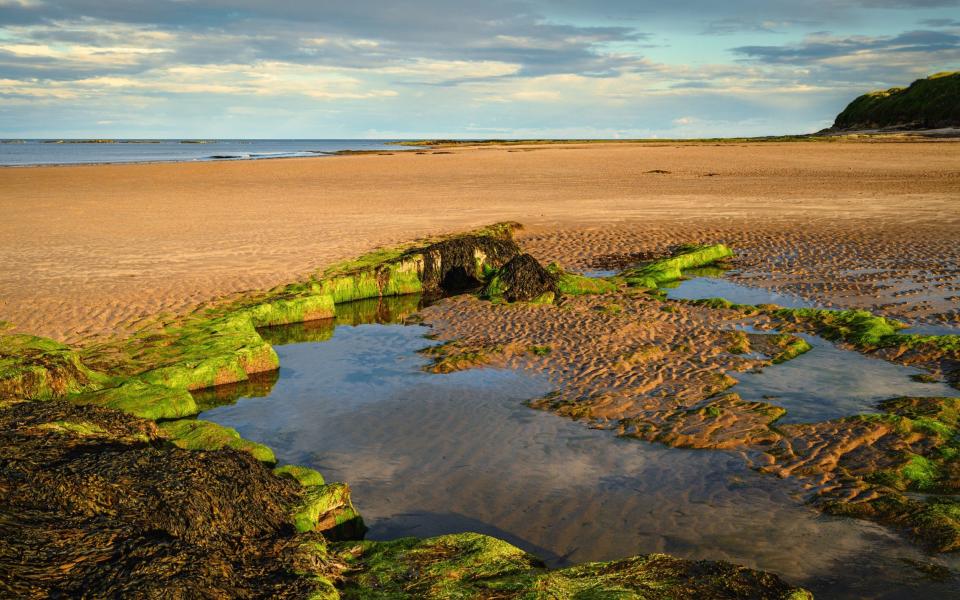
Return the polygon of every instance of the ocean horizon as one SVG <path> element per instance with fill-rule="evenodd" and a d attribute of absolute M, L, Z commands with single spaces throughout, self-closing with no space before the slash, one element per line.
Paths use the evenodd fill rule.
<path fill-rule="evenodd" d="M 182 139 L 119 139 L 52 139 L 0 139 L 0 166 L 25 166 L 206 161 L 255 160 L 283 158 L 328 156 L 343 151 L 363 151 L 396 150 L 392 143 L 404 140 L 394 139 Z"/>

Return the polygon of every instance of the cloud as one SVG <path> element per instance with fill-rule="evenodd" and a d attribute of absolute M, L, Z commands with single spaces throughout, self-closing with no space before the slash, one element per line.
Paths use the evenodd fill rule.
<path fill-rule="evenodd" d="M 804 20 L 762 20 L 739 18 L 725 18 L 708 22 L 701 33 L 705 35 L 732 35 L 747 32 L 758 33 L 780 33 L 786 30 L 800 26 L 811 26 L 818 23 L 814 21 Z"/>
<path fill-rule="evenodd" d="M 810 35 L 800 44 L 760 46 L 744 46 L 733 48 L 732 51 L 754 61 L 768 63 L 801 64 L 843 57 L 874 57 L 880 54 L 907 53 L 933 53 L 941 51 L 953 52 L 960 50 L 960 35 L 940 31 L 919 30 L 901 33 L 895 36 L 854 36 Z"/>
<path fill-rule="evenodd" d="M 669 135 L 679 130 L 717 133 L 725 126 L 759 132 L 764 126 L 793 131 L 830 119 L 849 98 L 865 89 L 906 83 L 928 71 L 945 70 L 960 64 L 960 33 L 951 0 L 734 0 L 724 3 L 700 0 L 672 4 L 647 0 L 488 0 L 480 4 L 439 0 L 354 0 L 350 2 L 327 0 L 0 0 L 0 134 L 89 123 L 117 132 L 135 122 L 136 137 L 163 130 L 167 123 L 183 124 L 185 135 L 215 135 L 214 131 L 258 131 L 271 137 L 317 135 L 324 137 L 397 130 L 400 121 L 415 135 L 459 130 L 588 132 Z M 904 31 L 903 23 L 919 23 L 917 30 Z M 861 35 L 862 23 L 869 23 L 871 35 Z"/>
<path fill-rule="evenodd" d="M 948 18 L 934 18 L 930 19 L 925 19 L 920 21 L 919 24 L 929 27 L 938 28 L 956 28 L 960 27 L 960 20 Z"/>

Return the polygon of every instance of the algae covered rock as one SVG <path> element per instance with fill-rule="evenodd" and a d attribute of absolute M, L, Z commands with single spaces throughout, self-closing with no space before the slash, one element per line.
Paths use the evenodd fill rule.
<path fill-rule="evenodd" d="M 143 418 L 156 420 L 161 419 L 177 419 L 194 415 L 199 412 L 198 406 L 192 395 L 186 390 L 154 385 L 136 379 L 132 379 L 118 386 L 71 396 L 70 401 L 79 404 L 93 404 L 119 410 Z"/>
<path fill-rule="evenodd" d="M 0 397 L 16 397 L 28 399 L 51 399 L 70 394 L 99 389 L 108 382 L 109 378 L 88 368 L 81 360 L 79 353 L 68 346 L 50 339 L 27 335 L 0 335 Z"/>
<path fill-rule="evenodd" d="M 344 540 L 361 539 L 366 531 L 363 520 L 352 504 L 349 486 L 343 483 L 334 483 L 330 484 L 312 485 L 305 486 L 303 499 L 292 512 L 293 524 L 297 531 L 303 532 L 314 531 L 322 533 L 330 540 Z"/>
<path fill-rule="evenodd" d="M 276 463 L 276 457 L 270 448 L 262 444 L 243 439 L 236 430 L 207 421 L 192 419 L 182 419 L 160 423 L 159 427 L 170 436 L 171 441 L 182 449 L 210 451 L 229 448 L 250 453 L 256 459 L 269 464 Z"/>
<path fill-rule="evenodd" d="M 791 600 L 810 600 L 813 596 L 804 590 L 788 585 L 775 575 L 721 562 L 689 561 L 660 554 L 641 556 L 613 562 L 591 563 L 551 571 L 537 558 L 501 540 L 474 533 L 463 533 L 421 540 L 408 538 L 386 542 L 365 542 L 357 544 L 339 544 L 332 550 L 351 567 L 350 576 L 341 587 L 344 599 L 457 598 L 548 599 L 602 598 L 692 600 L 709 598 Z"/>
<path fill-rule="evenodd" d="M 231 315 L 206 321 L 192 322 L 170 332 L 153 346 L 149 344 L 138 344 L 134 346 L 135 360 L 149 364 L 153 367 L 139 374 L 140 379 L 156 385 L 193 390 L 246 380 L 248 375 L 278 369 L 279 360 L 271 345 L 263 340 L 254 327 L 248 314 L 241 312 Z"/>
<path fill-rule="evenodd" d="M 547 270 L 554 275 L 558 291 L 563 295 L 568 295 L 572 296 L 588 294 L 600 294 L 612 292 L 617 289 L 617 284 L 608 279 L 593 277 L 589 277 L 568 272 L 555 263 L 553 263 L 547 266 Z"/>
<path fill-rule="evenodd" d="M 332 318 L 334 314 L 334 297 L 327 295 L 309 295 L 287 299 L 278 299 L 251 307 L 248 312 L 254 327 L 263 327 L 299 323 Z"/>
<path fill-rule="evenodd" d="M 500 235 L 483 235 L 471 234 L 454 236 L 428 245 L 394 253 L 388 252 L 375 253 L 330 269 L 311 287 L 319 293 L 330 295 L 337 304 L 364 299 L 420 293 L 431 295 L 453 294 L 481 287 L 486 280 L 489 273 L 498 269 L 519 253 L 519 248 L 507 233 Z"/>
<path fill-rule="evenodd" d="M 698 246 L 686 246 L 682 247 L 670 257 L 659 259 L 642 266 L 628 269 L 620 273 L 628 285 L 654 289 L 662 284 L 681 279 L 683 270 L 706 266 L 734 256 L 732 250 L 724 244 Z"/>
<path fill-rule="evenodd" d="M 274 468 L 273 473 L 280 477 L 287 477 L 297 482 L 303 486 L 310 486 L 323 485 L 325 481 L 322 475 L 317 471 L 310 468 L 297 465 L 286 465 Z"/>
<path fill-rule="evenodd" d="M 558 291 L 555 276 L 544 268 L 534 257 L 528 254 L 520 254 L 509 261 L 491 277 L 483 292 L 484 296 L 494 301 L 501 300 L 508 302 L 515 302 L 520 301 L 549 303 L 554 300 Z"/>

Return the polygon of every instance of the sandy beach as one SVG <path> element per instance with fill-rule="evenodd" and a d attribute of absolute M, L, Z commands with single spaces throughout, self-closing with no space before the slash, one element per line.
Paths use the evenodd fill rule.
<path fill-rule="evenodd" d="M 16 168 L 0 169 L 0 248 L 0 319 L 13 323 L 13 329 L 75 342 L 126 332 L 141 318 L 161 312 L 177 313 L 230 294 L 287 282 L 375 247 L 505 220 L 521 221 L 526 227 L 519 239 L 540 258 L 562 261 L 567 267 L 587 267 L 606 255 L 626 256 L 684 241 L 731 241 L 747 265 L 768 264 L 773 276 L 764 284 L 792 286 L 812 294 L 828 292 L 850 306 L 872 306 L 895 316 L 950 320 L 949 307 L 906 307 L 886 301 L 869 281 L 854 289 L 837 290 L 836 273 L 882 258 L 899 260 L 896 269 L 944 271 L 960 261 L 960 142 L 721 143 L 572 144 L 535 146 L 486 146 L 307 159 L 225 162 Z M 806 249 L 800 258 L 790 251 L 803 240 Z"/>

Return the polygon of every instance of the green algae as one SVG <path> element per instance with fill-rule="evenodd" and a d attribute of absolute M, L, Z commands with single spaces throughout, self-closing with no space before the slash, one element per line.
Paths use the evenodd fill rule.
<path fill-rule="evenodd" d="M 235 429 L 223 426 L 207 421 L 191 419 L 180 419 L 180 420 L 164 422 L 159 424 L 160 429 L 167 433 L 176 446 L 188 450 L 211 451 L 229 448 L 250 453 L 256 459 L 269 464 L 276 463 L 276 457 L 270 448 L 262 444 L 243 439 Z"/>
<path fill-rule="evenodd" d="M 274 468 L 273 473 L 280 477 L 286 477 L 294 480 L 303 486 L 309 486 L 324 485 L 325 481 L 322 475 L 317 471 L 307 467 L 296 465 L 286 465 Z"/>
<path fill-rule="evenodd" d="M 296 298 L 282 299 L 260 304 L 248 309 L 252 325 L 256 328 L 305 322 L 321 319 L 328 319 L 334 316 L 334 298 L 329 295 L 316 295 Z"/>
<path fill-rule="evenodd" d="M 547 569 L 539 559 L 503 541 L 476 533 L 462 533 L 426 539 L 404 538 L 387 542 L 367 542 L 335 545 L 331 551 L 349 566 L 351 575 L 341 587 L 342 597 L 348 600 L 367 600 L 411 598 L 455 599 L 464 598 L 487 598 L 553 600 L 604 598 L 669 598 L 678 600 L 700 598 L 758 598 L 804 600 L 813 598 L 808 592 L 785 584 L 776 576 L 720 562 L 687 561 L 660 554 L 645 555 L 612 562 L 589 563 L 556 570 Z"/>
<path fill-rule="evenodd" d="M 891 343 L 898 330 L 906 326 L 902 323 L 861 310 L 838 310 L 803 308 L 778 308 L 767 312 L 774 316 L 789 322 L 806 323 L 814 326 L 823 337 L 850 343 L 862 348 L 872 348 Z M 931 336 L 917 336 L 917 338 L 927 338 Z"/>
<path fill-rule="evenodd" d="M 486 364 L 492 361 L 496 355 L 502 352 L 502 347 L 496 346 L 479 346 L 467 345 L 458 341 L 453 341 L 425 348 L 419 353 L 432 358 L 432 363 L 423 367 L 426 371 L 439 374 L 455 372 Z"/>
<path fill-rule="evenodd" d="M 27 335 L 0 335 L 0 396 L 39 400 L 43 400 L 99 389 L 109 381 L 108 377 L 89 368 L 82 361 L 79 353 L 70 347 L 50 339 Z"/>
<path fill-rule="evenodd" d="M 131 379 L 118 386 L 69 396 L 68 400 L 77 404 L 94 404 L 122 411 L 143 418 L 155 420 L 164 419 L 177 419 L 198 414 L 199 407 L 193 396 L 187 390 L 155 385 L 136 379 Z"/>
<path fill-rule="evenodd" d="M 687 269 L 706 266 L 734 256 L 732 250 L 723 244 L 685 247 L 670 257 L 657 260 L 645 265 L 625 270 L 620 275 L 629 286 L 654 289 L 665 283 L 680 280 L 683 276 L 682 272 Z"/>
<path fill-rule="evenodd" d="M 349 486 L 343 483 L 333 483 L 331 484 L 311 485 L 305 486 L 302 501 L 294 509 L 291 515 L 292 524 L 298 532 L 318 531 L 333 540 L 361 539 L 366 529 L 361 517 L 352 504 Z"/>
<path fill-rule="evenodd" d="M 770 358 L 774 364 L 779 364 L 797 357 L 813 349 L 808 342 L 802 338 L 788 334 L 778 334 L 771 337 L 772 343 L 782 350 Z"/>
<path fill-rule="evenodd" d="M 556 263 L 552 263 L 546 267 L 547 271 L 554 275 L 558 291 L 563 295 L 572 295 L 601 294 L 616 291 L 618 287 L 617 283 L 609 278 L 599 278 L 589 277 L 566 271 Z"/>
<path fill-rule="evenodd" d="M 883 445 L 888 462 L 893 462 L 895 466 L 862 471 L 863 480 L 873 485 L 873 497 L 865 501 L 826 500 L 823 508 L 832 514 L 867 519 L 906 529 L 919 541 L 934 552 L 949 552 L 960 550 L 960 506 L 955 497 L 960 485 L 960 419 L 960 398 L 920 398 L 900 397 L 881 402 L 880 408 L 886 412 L 880 415 L 863 415 L 846 419 L 853 427 L 858 422 L 878 421 L 892 428 L 892 442 Z M 908 492 L 930 494 L 924 498 L 914 498 L 903 495 Z"/>

